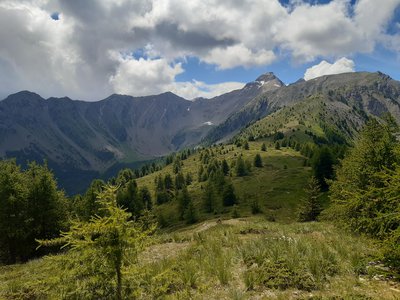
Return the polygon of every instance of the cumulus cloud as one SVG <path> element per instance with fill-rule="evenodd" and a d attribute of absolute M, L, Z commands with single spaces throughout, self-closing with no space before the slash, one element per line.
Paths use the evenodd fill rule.
<path fill-rule="evenodd" d="M 185 98 L 185 99 L 192 100 L 199 97 L 210 98 L 229 92 L 235 90 L 243 88 L 245 84 L 240 82 L 226 82 L 215 84 L 207 84 L 201 81 L 194 80 L 189 82 L 175 82 L 170 85 L 170 91 L 171 91 Z"/>
<path fill-rule="evenodd" d="M 204 57 L 204 61 L 211 64 L 215 64 L 221 69 L 227 69 L 239 66 L 249 67 L 269 64 L 275 60 L 275 55 L 273 51 L 267 51 L 263 49 L 254 52 L 249 49 L 242 44 L 237 44 L 239 45 L 230 46 L 224 49 L 218 48 L 213 49 L 208 55 Z"/>
<path fill-rule="evenodd" d="M 184 71 L 182 68 L 181 63 L 171 64 L 164 58 L 150 58 L 146 59 L 142 58 L 137 59 L 132 56 L 125 56 L 119 53 L 111 52 L 110 56 L 119 63 L 115 74 L 111 76 L 109 80 L 111 85 L 116 93 L 125 94 L 135 96 L 141 96 L 154 94 L 158 94 L 169 91 L 173 92 L 182 97 L 189 100 L 199 97 L 211 98 L 218 95 L 228 92 L 232 90 L 242 88 L 245 84 L 238 82 L 228 82 L 217 84 L 207 84 L 203 82 L 195 80 L 187 82 L 176 82 L 175 77 Z"/>
<path fill-rule="evenodd" d="M 217 70 L 244 67 L 264 66 L 283 58 L 289 58 L 298 63 L 313 61 L 317 58 L 336 58 L 357 53 L 373 52 L 377 43 L 393 51 L 399 51 L 399 34 L 387 33 L 386 29 L 393 16 L 395 10 L 400 4 L 400 0 L 377 1 L 373 0 L 357 0 L 354 5 L 351 0 L 333 0 L 326 4 L 311 4 L 307 1 L 299 0 L 289 1 L 290 5 L 283 5 L 277 0 L 122 0 L 100 0 L 82 1 L 60 0 L 0 0 L 0 96 L 23 89 L 28 89 L 38 92 L 44 96 L 67 96 L 89 100 L 98 99 L 114 92 L 122 92 L 136 95 L 161 91 L 170 88 L 178 93 L 201 96 L 207 88 L 211 96 L 224 87 L 240 85 L 234 83 L 204 88 L 207 84 L 194 81 L 178 84 L 175 77 L 185 71 L 183 62 L 186 57 L 196 57 L 202 62 L 215 66 Z M 57 11 L 58 21 L 51 17 Z M 142 58 L 136 55 L 138 51 L 142 53 Z"/>
<path fill-rule="evenodd" d="M 355 65 L 354 61 L 351 60 L 344 57 L 340 59 L 331 64 L 324 60 L 322 61 L 317 65 L 315 65 L 307 69 L 305 73 L 304 78 L 305 80 L 309 80 L 318 77 L 326 75 L 339 74 L 341 73 L 354 72 Z"/>

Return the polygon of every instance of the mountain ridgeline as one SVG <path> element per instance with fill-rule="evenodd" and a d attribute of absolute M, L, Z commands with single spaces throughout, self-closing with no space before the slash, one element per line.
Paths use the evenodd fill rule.
<path fill-rule="evenodd" d="M 302 81 L 286 86 L 272 73 L 265 74 L 240 89 L 209 99 L 200 98 L 193 101 L 189 101 L 169 92 L 154 96 L 136 97 L 121 95 L 114 95 L 97 102 L 87 102 L 61 98 L 44 99 L 38 95 L 27 91 L 20 92 L 9 96 L 0 103 L 0 157 L 7 158 L 16 157 L 18 163 L 25 164 L 29 159 L 41 162 L 44 158 L 53 170 L 61 186 L 70 194 L 82 192 L 94 178 L 122 166 L 138 166 L 141 162 L 148 161 L 187 147 L 193 147 L 202 143 L 212 143 L 228 140 L 250 124 L 256 123 L 245 130 L 252 130 L 249 135 L 260 134 L 260 122 L 264 122 L 270 133 L 281 131 L 286 123 L 308 124 L 308 129 L 317 124 L 325 134 L 328 129 L 335 132 L 345 140 L 351 140 L 370 115 L 380 116 L 388 112 L 400 122 L 400 83 L 381 73 L 368 73 L 364 72 L 325 76 L 307 81 Z"/>

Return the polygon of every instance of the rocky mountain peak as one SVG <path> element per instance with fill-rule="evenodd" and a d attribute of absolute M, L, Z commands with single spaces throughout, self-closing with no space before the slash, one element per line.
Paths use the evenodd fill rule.
<path fill-rule="evenodd" d="M 279 80 L 280 81 L 278 77 L 277 78 L 273 72 L 268 72 L 266 73 L 261 75 L 254 81 L 259 82 L 266 82 L 275 80 Z"/>
<path fill-rule="evenodd" d="M 245 88 L 255 87 L 259 89 L 261 87 L 263 92 L 270 90 L 273 90 L 281 87 L 285 85 L 273 72 L 268 72 L 266 73 L 261 75 L 254 81 L 247 84 L 246 84 Z"/>

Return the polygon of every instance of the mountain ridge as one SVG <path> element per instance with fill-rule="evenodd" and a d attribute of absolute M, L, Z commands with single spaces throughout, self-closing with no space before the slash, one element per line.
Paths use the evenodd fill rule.
<path fill-rule="evenodd" d="M 346 111 L 338 110 L 340 114 L 352 115 L 350 108 L 360 111 L 357 115 L 364 113 L 378 116 L 385 112 L 389 112 L 400 122 L 400 83 L 381 73 L 359 72 L 325 76 L 292 84 L 287 86 L 272 73 L 263 74 L 240 89 L 210 99 L 200 98 L 192 102 L 170 92 L 155 95 L 139 97 L 114 94 L 95 102 L 73 100 L 67 97 L 58 98 L 52 97 L 45 99 L 33 92 L 23 91 L 10 95 L 0 102 L 0 157 L 5 158 L 15 157 L 19 163 L 24 164 L 29 160 L 41 160 L 46 159 L 55 172 L 61 183 L 69 192 L 76 193 L 74 184 L 64 185 L 65 180 L 71 180 L 71 173 L 98 177 L 114 166 L 155 159 L 186 147 L 194 147 L 202 141 L 209 144 L 226 140 L 232 137 L 245 127 L 279 110 L 302 102 L 311 96 L 322 95 L 321 102 L 334 101 L 333 108 L 339 105 L 346 107 Z"/>

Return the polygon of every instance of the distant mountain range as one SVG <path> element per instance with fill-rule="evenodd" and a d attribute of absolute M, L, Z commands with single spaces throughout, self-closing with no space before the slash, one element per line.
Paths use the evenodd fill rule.
<path fill-rule="evenodd" d="M 92 179 L 118 167 L 130 166 L 165 155 L 174 151 L 204 143 L 212 143 L 226 140 L 250 124 L 282 109 L 295 108 L 297 112 L 308 103 L 310 98 L 317 97 L 332 109 L 327 111 L 332 121 L 344 119 L 346 123 L 343 127 L 344 135 L 348 137 L 361 126 L 369 114 L 380 116 L 385 112 L 390 112 L 400 123 L 400 83 L 381 73 L 368 73 L 364 72 L 325 76 L 307 81 L 302 81 L 286 86 L 273 73 L 268 73 L 245 85 L 242 89 L 233 91 L 211 99 L 200 98 L 193 101 L 189 101 L 169 92 L 154 96 L 134 97 L 116 94 L 97 102 L 87 102 L 62 98 L 54 98 L 44 99 L 35 93 L 24 91 L 9 96 L 0 102 L 0 157 L 7 158 L 14 157 L 22 164 L 29 160 L 41 161 L 46 159 L 58 178 L 60 184 L 70 194 L 81 192 Z"/>

